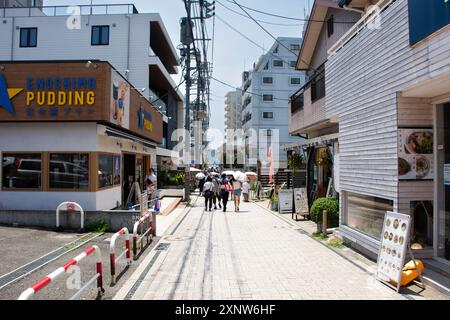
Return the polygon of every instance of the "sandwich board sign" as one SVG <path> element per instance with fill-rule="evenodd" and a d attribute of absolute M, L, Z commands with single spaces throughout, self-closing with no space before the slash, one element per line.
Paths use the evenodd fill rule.
<path fill-rule="evenodd" d="M 292 188 L 287 190 L 281 190 L 278 192 L 279 202 L 279 213 L 292 213 L 293 209 L 293 192 Z"/>
<path fill-rule="evenodd" d="M 388 211 L 385 216 L 383 226 L 383 230 L 381 236 L 381 242 L 378 256 L 376 277 L 380 281 L 399 292 L 403 273 L 407 251 L 411 254 L 411 258 L 415 261 L 409 246 L 410 239 L 411 219 L 410 215 L 392 212 Z M 394 282 L 398 285 L 396 287 L 390 282 Z"/>
<path fill-rule="evenodd" d="M 307 189 L 305 188 L 297 188 L 295 189 L 294 190 L 294 195 L 295 213 L 299 215 L 306 216 L 310 215 L 309 214 L 309 207 L 307 193 Z"/>

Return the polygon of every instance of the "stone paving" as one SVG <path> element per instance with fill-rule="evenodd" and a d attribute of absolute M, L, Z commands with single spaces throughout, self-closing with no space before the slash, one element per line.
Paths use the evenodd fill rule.
<path fill-rule="evenodd" d="M 343 258 L 281 219 L 252 203 L 242 203 L 240 212 L 235 213 L 233 205 L 229 205 L 229 212 L 205 212 L 202 206 L 204 200 L 200 197 L 193 207 L 185 215 L 181 215 L 159 243 L 168 245 L 164 250 L 155 250 L 145 258 L 132 276 L 128 279 L 114 299 L 175 299 L 179 300 L 206 299 L 222 300 L 233 299 L 250 300 L 254 299 L 295 300 L 312 299 L 406 299 L 401 295 L 377 281 L 367 272 Z"/>

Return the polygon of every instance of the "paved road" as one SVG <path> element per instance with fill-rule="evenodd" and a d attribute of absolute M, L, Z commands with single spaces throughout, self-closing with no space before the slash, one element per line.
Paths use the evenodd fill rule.
<path fill-rule="evenodd" d="M 374 279 L 366 272 L 338 255 L 318 242 L 303 234 L 281 219 L 252 203 L 241 204 L 241 212 L 203 212 L 201 197 L 194 207 L 185 215 L 181 215 L 179 219 L 162 239 L 158 248 L 149 255 L 123 286 L 114 299 L 212 299 L 217 300 L 238 299 L 405 299 Z"/>

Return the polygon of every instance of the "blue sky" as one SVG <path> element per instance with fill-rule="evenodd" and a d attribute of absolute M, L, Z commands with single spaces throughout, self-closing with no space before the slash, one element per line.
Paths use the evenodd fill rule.
<path fill-rule="evenodd" d="M 253 63 L 263 54 L 263 50 L 257 47 L 236 33 L 216 18 L 215 32 L 214 77 L 238 87 L 241 81 L 241 75 L 244 69 L 250 69 Z M 179 44 L 179 19 L 186 14 L 182 0 L 93 0 L 93 4 L 113 4 L 134 3 L 139 11 L 145 13 L 156 12 L 160 14 L 170 35 L 175 47 Z M 304 18 L 309 6 L 312 4 L 313 0 L 236 0 L 240 4 L 275 14 L 298 18 Z M 228 10 L 216 2 L 216 14 L 266 49 L 270 48 L 274 40 L 253 22 Z M 282 26 L 263 24 L 274 36 L 300 37 L 303 27 L 303 22 L 281 19 L 263 15 L 249 11 L 255 18 L 279 24 L 287 24 L 287 26 Z M 211 108 L 212 112 L 211 127 L 223 130 L 224 126 L 224 95 L 232 89 L 212 81 L 212 101 Z M 91 0 L 44 0 L 45 5 L 65 5 L 90 4 Z M 224 5 L 244 14 L 239 8 L 226 0 L 218 0 Z M 212 26 L 209 31 L 212 33 Z"/>

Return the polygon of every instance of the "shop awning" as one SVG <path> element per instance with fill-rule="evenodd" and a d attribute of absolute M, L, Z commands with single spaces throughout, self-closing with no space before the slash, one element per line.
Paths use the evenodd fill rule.
<path fill-rule="evenodd" d="M 339 132 L 334 134 L 326 135 L 297 142 L 296 143 L 283 145 L 283 150 L 288 151 L 296 149 L 303 147 L 322 145 L 329 143 L 331 143 L 337 141 L 339 136 Z"/>
<path fill-rule="evenodd" d="M 152 143 L 147 140 L 122 132 L 119 131 L 108 127 L 106 127 L 104 133 L 106 136 L 118 138 L 130 141 L 132 142 L 136 142 L 140 143 L 146 147 L 150 148 L 155 149 L 157 148 L 156 144 Z"/>

